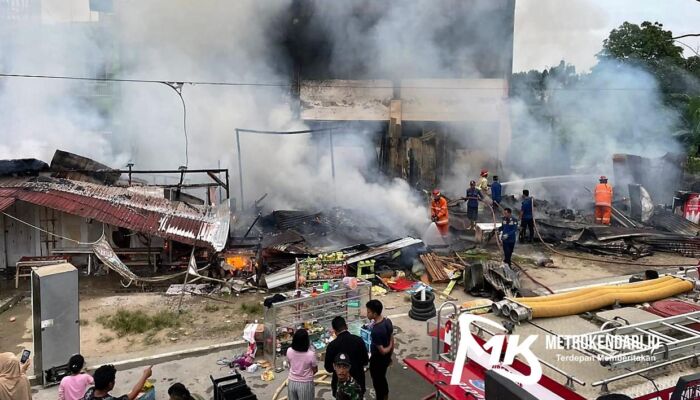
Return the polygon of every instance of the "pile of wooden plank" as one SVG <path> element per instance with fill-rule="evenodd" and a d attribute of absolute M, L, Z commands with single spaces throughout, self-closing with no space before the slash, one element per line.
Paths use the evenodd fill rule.
<path fill-rule="evenodd" d="M 430 278 L 431 282 L 438 283 L 448 282 L 453 272 L 464 270 L 464 265 L 459 263 L 452 257 L 439 256 L 433 253 L 420 254 L 420 258 L 425 267 Z"/>

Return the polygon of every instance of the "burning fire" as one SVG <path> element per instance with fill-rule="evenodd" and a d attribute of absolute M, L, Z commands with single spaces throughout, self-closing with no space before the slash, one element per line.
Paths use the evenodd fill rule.
<path fill-rule="evenodd" d="M 233 270 L 239 271 L 245 269 L 249 264 L 249 259 L 248 257 L 240 256 L 231 256 L 226 258 L 226 262 L 231 268 Z"/>

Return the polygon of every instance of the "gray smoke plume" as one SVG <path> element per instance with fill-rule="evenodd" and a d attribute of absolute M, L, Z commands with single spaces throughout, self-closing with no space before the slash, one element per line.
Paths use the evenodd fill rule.
<path fill-rule="evenodd" d="M 249 86 L 185 85 L 181 91 L 187 107 L 189 168 L 229 167 L 232 174 L 232 195 L 238 195 L 235 128 L 286 130 L 306 129 L 305 125 L 295 118 L 289 94 L 287 62 L 279 46 L 281 40 L 277 25 L 286 16 L 290 5 L 288 1 L 264 2 L 249 1 L 223 2 L 162 1 L 154 2 L 116 1 L 113 15 L 103 15 L 100 23 L 68 24 L 43 25 L 40 17 L 3 26 L 2 45 L 2 71 L 7 72 L 54 75 L 98 76 L 101 70 L 118 78 L 152 79 L 170 82 L 187 81 L 282 83 L 279 87 Z M 182 105 L 173 89 L 158 83 L 108 83 L 112 95 L 108 115 L 102 114 L 92 98 L 82 102 L 81 91 L 87 91 L 83 82 L 3 79 L 0 94 L 0 125 L 9 128 L 2 132 L 4 158 L 36 157 L 48 161 L 55 149 L 59 148 L 91 157 L 114 167 L 123 167 L 130 160 L 138 168 L 175 168 L 186 163 Z M 402 180 L 386 182 L 371 178 L 374 159 L 365 155 L 359 157 L 343 147 L 337 148 L 335 184 L 331 178 L 329 158 L 324 139 L 308 135 L 277 137 L 242 134 L 244 182 L 247 204 L 264 193 L 270 194 L 264 206 L 269 209 L 293 208 L 322 209 L 338 206 L 361 209 L 366 217 L 384 224 L 397 234 L 420 231 L 428 224 L 425 203 Z M 358 135 L 354 140 L 357 148 L 367 148 L 369 139 Z M 105 135 L 100 132 L 112 129 L 113 135 Z"/>
<path fill-rule="evenodd" d="M 307 128 L 295 115 L 289 92 L 292 75 L 289 58 L 282 48 L 292 0 L 263 2 L 253 0 L 192 2 L 183 0 L 142 2 L 133 0 L 115 2 L 114 15 L 100 15 L 100 22 L 46 25 L 35 19 L 1 24 L 0 65 L 4 72 L 86 76 L 109 74 L 117 77 L 161 80 L 170 82 L 187 81 L 280 83 L 280 86 L 247 86 L 185 85 L 181 91 L 187 106 L 189 168 L 228 167 L 232 174 L 232 195 L 238 195 L 234 128 L 294 130 Z M 509 50 L 493 45 L 493 39 L 512 33 L 512 20 L 497 17 L 503 2 L 473 0 L 400 1 L 385 2 L 363 1 L 315 1 L 316 8 L 304 28 L 327 43 L 320 63 L 329 65 L 332 77 L 348 79 L 383 78 L 507 78 L 505 74 L 493 77 L 494 62 L 509 56 Z M 80 94 L 87 89 L 82 82 L 0 79 L 0 120 L 3 158 L 35 157 L 48 160 L 56 147 L 94 158 L 117 168 L 132 160 L 138 168 L 175 168 L 186 163 L 182 105 L 174 90 L 163 84 L 108 84 L 113 104 L 101 105 L 97 99 Z M 241 135 L 246 203 L 268 192 L 265 206 L 270 209 L 347 207 L 361 209 L 399 234 L 422 230 L 427 222 L 426 201 L 401 180 L 386 181 L 376 176 L 376 141 L 361 130 L 342 139 L 349 145 L 337 147 L 335 183 L 332 178 L 325 134 L 288 137 Z M 579 172 L 610 171 L 609 154 L 622 150 L 643 153 L 673 147 L 663 136 L 674 127 L 674 115 L 664 110 L 650 77 L 637 71 L 613 70 L 601 74 L 582 91 L 552 92 L 552 110 L 568 128 L 566 143 L 554 143 L 546 125 L 532 117 L 516 98 L 511 101 L 514 149 L 509 160 L 500 160 L 489 166 L 492 175 L 531 176 L 551 171 L 525 169 L 558 159 L 558 146 L 566 148 L 561 163 L 568 162 Z M 451 140 L 461 149 L 443 189 L 460 196 L 470 178 L 477 178 L 479 169 L 494 159 L 491 126 L 455 130 Z M 644 90 L 618 92 L 595 89 L 608 86 L 639 87 Z M 466 89 L 464 105 L 476 101 Z M 454 7 L 471 11 L 462 15 Z"/>
<path fill-rule="evenodd" d="M 595 177 L 605 174 L 615 184 L 612 158 L 613 154 L 632 154 L 644 157 L 657 158 L 669 153 L 682 153 L 683 149 L 673 137 L 679 126 L 680 117 L 676 111 L 664 105 L 657 81 L 652 75 L 638 68 L 601 61 L 594 69 L 593 73 L 586 75 L 577 83 L 570 87 L 562 87 L 553 80 L 547 83 L 547 95 L 546 118 L 535 118 L 532 111 L 518 97 L 511 100 L 514 125 L 513 149 L 519 149 L 517 155 L 513 153 L 509 164 L 513 172 L 511 178 L 518 178 L 568 174 L 576 174 L 582 176 L 545 185 L 532 185 L 533 192 L 546 193 L 549 197 L 562 197 L 569 206 L 575 206 L 579 197 L 588 202 L 591 195 L 580 190 L 583 186 L 591 188 L 597 183 Z M 524 185 L 512 185 L 509 189 L 518 193 Z M 620 188 L 624 194 L 627 188 Z"/>
<path fill-rule="evenodd" d="M 0 78 L 0 158 L 36 158 L 49 161 L 56 148 L 67 148 L 71 151 L 117 164 L 126 162 L 126 156 L 114 152 L 108 136 L 103 133 L 107 130 L 106 121 L 97 108 L 90 103 L 93 99 L 87 96 L 92 88 L 83 82 L 18 78 Z M 86 24 L 43 24 L 40 17 L 9 19 L 7 15 L 0 15 L 0 70 L 7 73 L 95 76 L 102 63 L 99 46 L 99 35 Z"/>

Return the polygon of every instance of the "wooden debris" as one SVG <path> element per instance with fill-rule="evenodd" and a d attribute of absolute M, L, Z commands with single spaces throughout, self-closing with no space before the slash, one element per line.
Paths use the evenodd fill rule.
<path fill-rule="evenodd" d="M 426 270 L 432 282 L 437 283 L 447 282 L 450 280 L 445 269 L 447 264 L 435 255 L 431 253 L 427 253 L 420 256 L 421 260 L 426 268 Z"/>

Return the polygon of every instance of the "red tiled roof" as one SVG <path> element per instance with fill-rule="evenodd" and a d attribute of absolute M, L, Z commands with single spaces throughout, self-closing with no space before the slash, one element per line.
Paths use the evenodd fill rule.
<path fill-rule="evenodd" d="M 181 203 L 137 193 L 129 188 L 105 186 L 91 183 L 51 178 L 41 177 L 27 180 L 11 178 L 0 179 L 0 210 L 4 210 L 18 200 L 53 209 L 140 232 L 193 245 L 209 247 L 220 252 L 225 245 L 228 235 L 230 212 L 227 207 L 208 207 L 201 210 L 195 210 Z"/>

